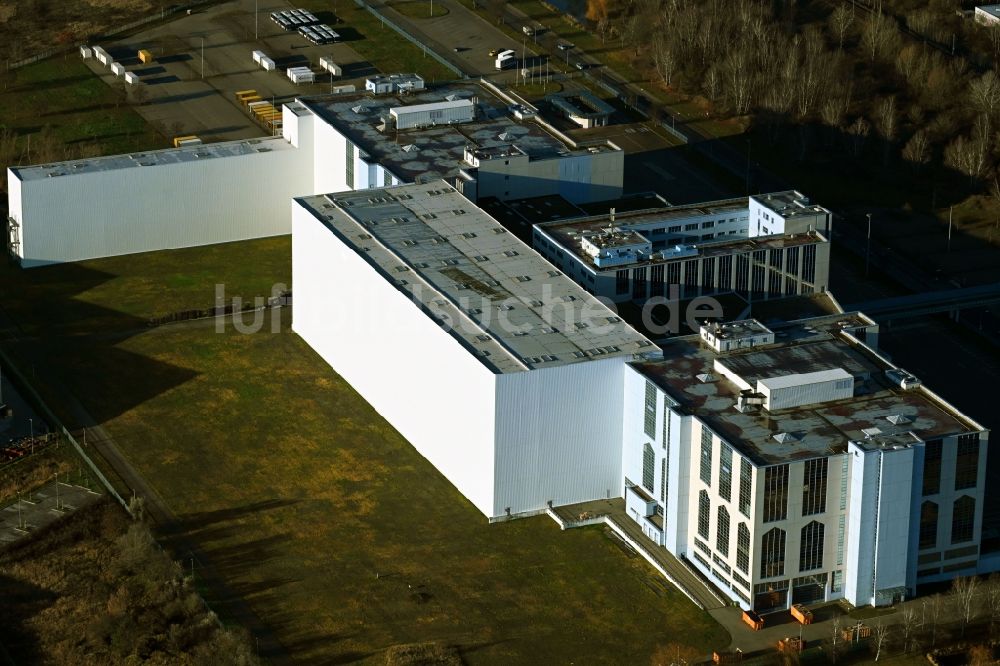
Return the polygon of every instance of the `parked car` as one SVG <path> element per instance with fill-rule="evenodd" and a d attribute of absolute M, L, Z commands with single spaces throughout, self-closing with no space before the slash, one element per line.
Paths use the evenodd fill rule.
<path fill-rule="evenodd" d="M 571 49 L 575 46 L 571 43 L 567 43 L 563 42 L 565 43 L 559 43 L 557 46 L 558 49 L 564 51 L 570 50 Z"/>

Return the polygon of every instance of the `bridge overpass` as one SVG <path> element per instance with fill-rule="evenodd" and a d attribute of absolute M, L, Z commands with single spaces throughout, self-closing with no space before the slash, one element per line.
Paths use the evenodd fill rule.
<path fill-rule="evenodd" d="M 923 293 L 866 301 L 845 306 L 846 311 L 858 310 L 877 320 L 886 322 L 900 319 L 923 316 L 933 314 L 958 311 L 1000 303 L 1000 282 L 964 288 L 929 291 Z"/>

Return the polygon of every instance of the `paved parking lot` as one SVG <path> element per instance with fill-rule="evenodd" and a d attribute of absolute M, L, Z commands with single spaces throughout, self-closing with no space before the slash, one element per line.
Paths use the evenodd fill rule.
<path fill-rule="evenodd" d="M 331 85 L 355 84 L 363 88 L 364 78 L 377 70 L 345 43 L 317 46 L 295 33 L 284 32 L 270 20 L 269 12 L 290 8 L 288 4 L 259 1 L 259 21 L 254 22 L 254 0 L 235 0 L 144 31 L 112 44 L 102 44 L 117 61 L 139 76 L 148 98 L 146 103 L 135 107 L 139 113 L 171 135 L 194 134 L 206 140 L 221 141 L 263 136 L 266 132 L 236 103 L 233 92 L 254 88 L 264 98 L 273 98 L 276 104 L 297 96 L 329 92 Z M 318 72 L 320 58 L 328 55 L 344 68 L 344 77 L 331 82 L 327 75 L 317 75 L 317 84 L 294 85 L 285 75 L 285 68 L 297 65 L 308 65 Z M 258 49 L 277 61 L 277 71 L 266 72 L 253 62 L 251 52 Z M 123 86 L 123 82 L 92 58 L 88 63 L 111 85 Z M 155 63 L 141 64 L 137 56 L 139 48 L 152 51 Z"/>
<path fill-rule="evenodd" d="M 60 482 L 49 484 L 21 497 L 0 511 L 0 544 L 13 542 L 98 499 L 102 495 L 83 487 Z"/>

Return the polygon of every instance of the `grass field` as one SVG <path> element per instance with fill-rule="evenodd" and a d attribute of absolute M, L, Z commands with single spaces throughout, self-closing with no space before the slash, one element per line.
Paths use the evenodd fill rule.
<path fill-rule="evenodd" d="M 7 128 L 16 134 L 19 149 L 27 152 L 22 161 L 26 163 L 167 147 L 166 139 L 158 133 L 126 103 L 120 100 L 118 93 L 91 72 L 76 53 L 39 62 L 8 73 L 3 76 L 4 91 L 0 96 L 0 128 Z"/>
<path fill-rule="evenodd" d="M 545 517 L 492 525 L 289 329 L 286 309 L 280 333 L 218 334 L 210 320 L 115 335 L 83 310 L 83 323 L 75 327 L 69 314 L 59 330 L 105 333 L 27 338 L 5 345 L 23 357 L 46 358 L 51 379 L 79 398 L 117 439 L 127 455 L 181 517 L 184 536 L 194 539 L 230 588 L 240 594 L 297 658 L 317 664 L 345 658 L 377 658 L 392 645 L 435 640 L 459 647 L 468 663 L 646 662 L 656 645 L 678 640 L 703 650 L 729 643 L 725 632 L 637 557 L 628 555 L 598 527 L 562 532 Z M 97 310 L 114 310 L 132 284 L 163 284 L 171 279 L 167 258 L 151 255 L 143 262 L 93 262 L 88 269 L 116 276 L 79 292 L 68 279 L 47 280 L 30 270 L 20 288 L 28 302 L 35 287 L 50 301 L 86 299 Z M 201 280 L 244 286 L 270 285 L 270 275 L 258 283 L 233 261 L 237 246 L 226 248 L 213 275 L 207 258 Z M 153 291 L 135 290 L 123 319 L 154 311 L 160 302 Z M 47 311 L 30 309 L 17 311 L 24 327 L 41 329 Z M 172 295 L 178 305 L 195 308 L 203 290 L 193 286 Z M 212 599 L 213 607 L 225 615 L 226 599 Z"/>
<path fill-rule="evenodd" d="M 439 81 L 448 81 L 457 78 L 456 74 L 397 33 L 390 27 L 384 25 L 370 13 L 349 0 L 341 0 L 336 6 L 336 14 L 342 23 L 358 33 L 358 39 L 351 40 L 348 45 L 384 73 L 405 72 L 416 72 L 430 82 Z M 326 0 L 304 0 L 295 6 L 315 12 L 326 12 L 330 10 L 330 3 Z"/>
<path fill-rule="evenodd" d="M 289 235 L 273 238 L 124 256 L 24 270 L 0 259 L 0 304 L 20 324 L 24 333 L 46 335 L 93 332 L 107 329 L 120 330 L 144 326 L 150 318 L 188 309 L 204 309 L 216 306 L 216 284 L 224 284 L 227 299 L 237 296 L 248 299 L 271 296 L 274 284 L 291 285 L 291 239 Z"/>

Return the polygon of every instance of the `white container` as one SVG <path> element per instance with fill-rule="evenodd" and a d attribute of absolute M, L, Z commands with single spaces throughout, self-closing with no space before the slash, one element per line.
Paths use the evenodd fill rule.
<path fill-rule="evenodd" d="M 110 66 L 112 73 L 117 76 L 123 76 L 125 73 L 125 67 L 120 63 L 112 62 Z"/>
<path fill-rule="evenodd" d="M 315 82 L 315 76 L 313 72 L 309 71 L 310 72 L 299 72 L 293 73 L 290 77 L 293 83 L 297 84 L 304 83 L 311 83 Z"/>
<path fill-rule="evenodd" d="M 80 46 L 80 54 L 83 59 L 89 59 L 93 57 L 93 51 L 90 47 L 86 46 Z"/>
<path fill-rule="evenodd" d="M 125 72 L 124 75 L 125 82 L 130 85 L 135 85 L 140 82 L 139 77 L 135 74 L 131 72 Z"/>
<path fill-rule="evenodd" d="M 178 142 L 178 147 L 188 146 L 195 145 L 199 145 L 203 143 L 201 139 L 196 137 L 185 139 Z"/>
<path fill-rule="evenodd" d="M 252 53 L 253 60 L 256 64 L 260 64 L 262 58 L 266 57 L 263 51 L 258 50 L 254 50 Z"/>
<path fill-rule="evenodd" d="M 345 85 L 335 86 L 330 89 L 333 94 L 345 94 L 352 93 L 356 92 L 356 86 L 352 84 L 347 84 Z"/>
<path fill-rule="evenodd" d="M 105 66 L 109 65 L 112 61 L 109 55 L 105 50 L 100 47 L 94 47 L 93 52 L 95 57 L 101 64 Z"/>
<path fill-rule="evenodd" d="M 342 76 L 342 68 L 333 61 L 331 57 L 324 57 L 320 59 L 320 66 L 326 71 L 337 77 Z"/>
<path fill-rule="evenodd" d="M 260 59 L 260 64 L 263 69 L 267 71 L 273 71 L 277 68 L 274 60 L 268 57 L 264 57 Z"/>

